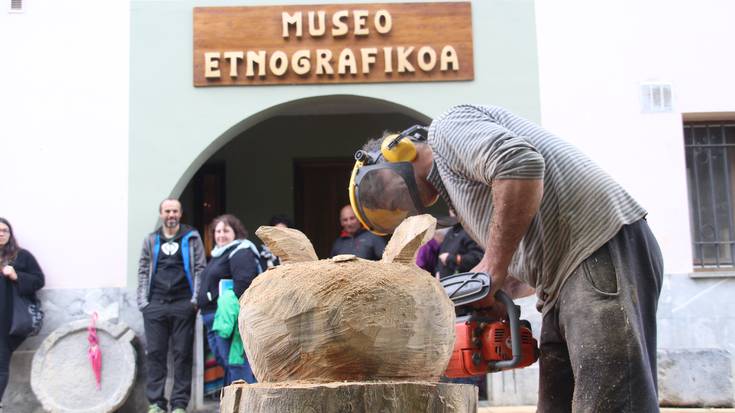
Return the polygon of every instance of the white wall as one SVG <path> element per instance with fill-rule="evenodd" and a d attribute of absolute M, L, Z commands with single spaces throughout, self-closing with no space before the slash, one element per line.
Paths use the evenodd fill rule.
<path fill-rule="evenodd" d="M 649 221 L 663 248 L 666 273 L 690 273 L 692 265 L 681 113 L 686 112 L 735 111 L 735 55 L 731 53 L 735 30 L 730 20 L 735 13 L 735 2 L 724 0 L 685 1 L 637 0 L 594 2 L 579 0 L 536 0 L 536 10 L 542 121 L 544 126 L 579 146 L 626 187 L 649 212 Z M 643 114 L 639 102 L 639 84 L 650 81 L 671 83 L 674 97 L 674 112 L 660 114 Z"/>
<path fill-rule="evenodd" d="M 8 1 L 0 8 L 0 214 L 13 222 L 20 242 L 36 255 L 47 273 L 47 286 L 57 288 L 126 286 L 128 147 L 130 2 L 27 0 L 24 14 L 7 14 Z M 579 146 L 621 182 L 650 212 L 649 220 L 663 247 L 667 273 L 686 273 L 692 269 L 681 125 L 681 112 L 735 111 L 735 56 L 730 51 L 735 29 L 727 19 L 735 13 L 735 3 L 728 0 L 672 1 L 661 0 L 589 2 L 581 0 L 537 0 L 536 9 L 543 125 Z M 639 104 L 639 83 L 649 81 L 671 81 L 675 97 L 673 114 L 641 114 Z"/>
<path fill-rule="evenodd" d="M 18 15 L 6 12 L 10 1 L 4 1 L 0 7 L 0 150 L 0 215 L 10 220 L 20 243 L 35 255 L 46 272 L 47 288 L 116 287 L 126 285 L 127 224 L 129 23 L 129 3 L 125 1 L 89 1 L 25 0 L 26 11 Z"/>

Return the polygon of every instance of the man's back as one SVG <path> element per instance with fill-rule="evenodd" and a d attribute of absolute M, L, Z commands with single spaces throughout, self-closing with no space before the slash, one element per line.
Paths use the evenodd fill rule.
<path fill-rule="evenodd" d="M 434 121 L 430 128 L 428 142 L 432 149 L 435 163 L 429 178 L 445 199 L 456 210 L 469 234 L 485 248 L 490 226 L 492 196 L 490 188 L 494 179 L 544 179 L 544 194 L 539 211 L 517 251 L 509 268 L 510 274 L 536 287 L 546 311 L 552 305 L 564 280 L 577 265 L 616 234 L 622 225 L 632 223 L 645 216 L 646 212 L 609 176 L 577 149 L 536 125 L 501 108 L 484 106 L 463 105 L 454 107 Z"/>

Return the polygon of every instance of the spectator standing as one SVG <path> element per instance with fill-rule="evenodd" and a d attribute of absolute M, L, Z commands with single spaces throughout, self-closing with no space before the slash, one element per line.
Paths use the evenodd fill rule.
<path fill-rule="evenodd" d="M 441 278 L 457 273 L 468 272 L 478 264 L 484 255 L 482 248 L 469 236 L 459 222 L 450 228 L 439 248 L 436 266 L 436 275 Z"/>
<path fill-rule="evenodd" d="M 43 287 L 45 282 L 44 275 L 34 256 L 28 251 L 19 247 L 14 235 L 10 221 L 0 217 L 0 276 L 0 298 L 1 302 L 0 319 L 0 403 L 9 379 L 10 362 L 12 354 L 26 338 L 9 334 L 12 320 L 13 298 L 13 288 L 17 288 L 20 294 L 36 300 L 36 292 Z M 0 404 L 0 412 L 3 406 Z"/>
<path fill-rule="evenodd" d="M 431 240 L 422 246 L 417 253 L 416 264 L 419 267 L 425 270 L 433 276 L 435 275 L 436 265 L 438 260 L 439 250 L 449 228 L 442 228 L 436 230 Z"/>
<path fill-rule="evenodd" d="M 233 380 L 241 379 L 254 384 L 256 381 L 248 362 L 242 353 L 242 343 L 234 350 L 241 352 L 230 357 L 232 344 L 239 336 L 235 337 L 233 329 L 237 330 L 237 311 L 233 317 L 231 301 L 222 311 L 229 312 L 230 329 L 222 329 L 218 332 L 214 327 L 217 317 L 222 317 L 218 303 L 220 298 L 221 280 L 232 279 L 233 296 L 235 303 L 262 270 L 257 249 L 254 244 L 247 239 L 247 232 L 239 219 L 229 213 L 214 219 L 212 224 L 215 246 L 211 253 L 211 258 L 202 275 L 202 287 L 199 291 L 198 300 L 207 334 L 208 343 L 218 362 L 225 369 L 224 386 L 229 385 Z M 226 288 L 222 288 L 224 296 L 229 294 Z"/>
<path fill-rule="evenodd" d="M 381 260 L 386 243 L 384 239 L 370 232 L 365 230 L 357 219 L 350 205 L 346 205 L 341 209 L 340 216 L 340 223 L 342 230 L 339 236 L 333 245 L 331 252 L 331 257 L 342 254 L 352 254 L 358 257 L 371 260 Z"/>
<path fill-rule="evenodd" d="M 172 346 L 174 369 L 174 380 L 171 398 L 172 413 L 184 413 L 190 399 L 194 331 L 196 312 L 196 298 L 200 283 L 200 276 L 206 264 L 204 249 L 200 234 L 193 228 L 180 223 L 182 212 L 181 204 L 177 199 L 169 198 L 161 202 L 158 210 L 163 225 L 145 238 L 139 262 L 137 298 L 139 309 L 143 312 L 144 327 L 147 344 L 146 360 L 147 366 L 146 396 L 150 403 L 148 413 L 166 413 L 168 402 L 164 393 L 167 374 L 167 360 L 170 341 Z"/>

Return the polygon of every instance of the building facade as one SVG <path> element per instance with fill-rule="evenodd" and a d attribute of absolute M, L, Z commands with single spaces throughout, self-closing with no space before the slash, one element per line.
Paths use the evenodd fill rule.
<path fill-rule="evenodd" d="M 361 143 L 388 128 L 397 129 L 430 120 L 454 104 L 473 103 L 501 105 L 540 124 L 582 149 L 625 187 L 649 211 L 648 220 L 661 245 L 667 273 L 659 308 L 659 348 L 715 348 L 735 350 L 735 307 L 728 298 L 735 290 L 733 251 L 735 235 L 732 175 L 735 159 L 729 148 L 735 141 L 735 57 L 728 52 L 735 30 L 727 19 L 735 12 L 735 4 L 722 0 L 691 2 L 490 1 L 450 2 L 470 5 L 472 77 L 458 80 L 365 81 L 363 74 L 344 76 L 349 82 L 304 82 L 219 86 L 194 85 L 204 59 L 196 43 L 195 8 L 230 6 L 303 8 L 304 17 L 332 3 L 316 1 L 123 1 L 115 2 L 26 0 L 7 2 L 0 9 L 1 100 L 0 157 L 3 178 L 0 214 L 12 222 L 21 245 L 33 252 L 46 272 L 47 285 L 42 294 L 48 317 L 42 335 L 27 340 L 14 358 L 6 404 L 33 405 L 33 396 L 20 390 L 27 384 L 33 351 L 53 328 L 97 311 L 104 318 L 124 321 L 140 334 L 143 326 L 134 304 L 137 261 L 143 236 L 157 227 L 158 203 L 167 196 L 182 197 L 186 220 L 203 230 L 214 214 L 226 211 L 240 216 L 251 233 L 274 213 L 287 213 L 323 250 L 337 234 L 337 211 L 347 195 L 322 189 L 344 184 L 334 173 L 344 169 Z M 338 3 L 335 8 L 353 13 L 372 3 Z M 411 29 L 428 36 L 448 29 L 436 24 Z M 396 19 L 389 35 L 400 36 L 404 29 Z M 441 5 L 403 0 L 419 9 Z M 531 307 L 527 302 L 523 313 L 533 318 Z M 221 56 L 219 69 L 226 70 L 227 60 Z M 395 4 L 387 1 L 382 9 L 391 11 Z M 369 27 L 379 31 L 385 20 Z"/>

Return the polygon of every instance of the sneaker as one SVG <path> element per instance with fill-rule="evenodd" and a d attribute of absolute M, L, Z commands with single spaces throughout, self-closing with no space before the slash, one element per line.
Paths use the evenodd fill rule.
<path fill-rule="evenodd" d="M 171 412 L 174 413 L 186 413 L 186 410 L 183 408 L 176 408 Z"/>
<path fill-rule="evenodd" d="M 151 404 L 148 409 L 148 413 L 166 413 L 166 411 L 156 404 Z"/>

